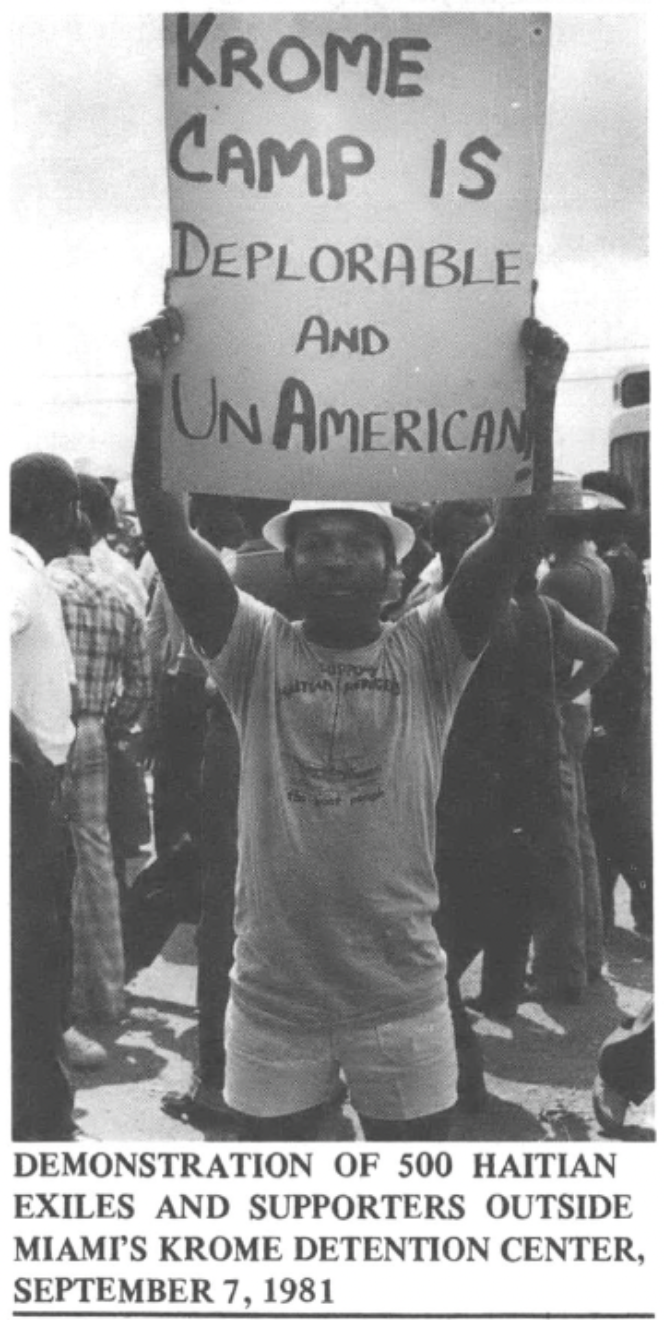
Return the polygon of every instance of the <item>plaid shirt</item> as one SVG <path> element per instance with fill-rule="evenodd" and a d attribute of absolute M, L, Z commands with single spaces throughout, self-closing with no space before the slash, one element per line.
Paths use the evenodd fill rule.
<path fill-rule="evenodd" d="M 89 557 L 81 554 L 72 554 L 49 563 L 48 574 L 60 596 L 66 630 L 75 665 L 80 714 L 106 719 L 111 711 L 114 725 L 130 728 L 141 713 L 149 694 L 149 665 L 146 647 L 144 624 L 128 601 L 109 578 L 96 569 Z"/>

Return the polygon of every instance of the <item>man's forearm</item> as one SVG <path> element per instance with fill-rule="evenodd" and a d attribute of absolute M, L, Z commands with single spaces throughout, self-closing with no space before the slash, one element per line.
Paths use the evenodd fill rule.
<path fill-rule="evenodd" d="M 526 410 L 527 430 L 533 462 L 532 495 L 545 509 L 548 502 L 553 482 L 553 438 L 556 392 L 556 387 L 544 387 L 533 382 L 531 370 L 526 371 Z"/>
<path fill-rule="evenodd" d="M 529 365 L 526 374 L 526 421 L 529 453 L 532 457 L 532 494 L 503 500 L 493 530 L 464 555 L 448 589 L 447 609 L 456 627 L 465 653 L 472 658 L 478 654 L 506 607 L 517 579 L 526 563 L 533 557 L 542 539 L 546 513 L 553 476 L 553 428 L 557 380 L 567 351 L 563 341 L 546 330 L 552 351 L 549 357 Z M 538 331 L 541 347 L 542 331 L 540 327 Z"/>
<path fill-rule="evenodd" d="M 495 531 L 496 541 L 503 543 L 503 552 L 520 562 L 537 547 L 542 537 L 545 517 L 553 481 L 553 434 L 556 392 L 555 388 L 543 388 L 534 384 L 527 373 L 526 384 L 526 421 L 529 449 L 532 456 L 532 486 L 530 495 L 503 500 L 500 505 Z"/>
<path fill-rule="evenodd" d="M 133 474 L 136 508 L 147 544 L 153 555 L 171 602 L 185 630 L 208 655 L 216 655 L 224 644 L 233 622 L 237 606 L 237 595 L 218 555 L 190 530 L 180 498 L 162 489 L 161 432 L 166 358 L 172 346 L 181 340 L 183 330 L 182 319 L 174 309 L 168 308 L 131 337 L 132 354 L 137 378 L 138 418 Z"/>
<path fill-rule="evenodd" d="M 186 534 L 187 526 L 181 499 L 162 488 L 161 454 L 161 433 L 163 402 L 163 388 L 161 384 L 139 384 L 137 388 L 137 428 L 133 470 L 133 485 L 136 510 L 146 542 L 158 564 L 176 532 Z"/>

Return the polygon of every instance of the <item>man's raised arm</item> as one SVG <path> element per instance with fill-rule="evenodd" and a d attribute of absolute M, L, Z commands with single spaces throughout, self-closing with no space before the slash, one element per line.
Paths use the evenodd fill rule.
<path fill-rule="evenodd" d="M 556 389 L 568 352 L 567 345 L 559 336 L 533 319 L 524 322 L 520 340 L 527 356 L 526 379 L 526 422 L 533 462 L 532 495 L 502 500 L 494 528 L 465 553 L 447 590 L 446 607 L 458 633 L 465 655 L 474 659 L 483 648 L 512 595 L 514 585 L 524 565 L 541 543 L 545 516 L 553 479 L 553 425 Z"/>
<path fill-rule="evenodd" d="M 133 471 L 133 483 L 136 509 L 147 545 L 155 559 L 171 602 L 185 630 L 209 657 L 216 655 L 227 640 L 237 607 L 237 593 L 219 558 L 207 544 L 195 536 L 188 524 L 181 498 L 162 489 L 161 464 L 161 432 L 165 362 L 171 347 L 183 336 L 183 321 L 175 309 L 168 308 L 131 337 L 130 343 L 136 376 L 138 412 Z"/>

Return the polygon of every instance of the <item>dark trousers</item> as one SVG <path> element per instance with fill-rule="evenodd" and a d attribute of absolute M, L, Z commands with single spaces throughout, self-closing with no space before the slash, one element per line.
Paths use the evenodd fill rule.
<path fill-rule="evenodd" d="M 153 806 L 155 845 L 158 855 L 170 848 L 186 833 L 197 841 L 200 821 L 200 788 L 201 766 L 206 728 L 206 703 L 204 675 L 184 674 L 164 675 L 160 688 L 157 719 L 157 739 L 153 776 Z"/>
<path fill-rule="evenodd" d="M 652 932 L 653 912 L 653 868 L 650 731 L 643 720 L 636 728 L 619 738 L 609 733 L 593 736 L 588 746 L 584 768 L 586 777 L 590 818 L 596 846 L 600 874 L 605 925 L 610 930 L 614 923 L 614 888 L 620 874 L 630 887 L 632 915 L 638 928 L 646 933 Z"/>
<path fill-rule="evenodd" d="M 485 1004 L 511 1011 L 518 1004 L 524 981 L 532 924 L 532 895 L 533 883 L 531 850 L 524 835 L 506 831 L 490 812 L 475 819 L 475 827 L 458 812 L 439 812 L 436 868 L 442 901 L 433 923 L 448 960 L 448 987 L 459 1069 L 459 1101 L 472 1104 L 483 1091 L 483 1062 L 481 1046 L 461 996 L 460 979 L 479 952 L 483 952 L 481 996 Z"/>
<path fill-rule="evenodd" d="M 63 1031 L 68 1023 L 71 976 L 71 890 L 74 856 L 55 781 L 48 787 L 36 782 L 22 763 L 11 762 L 11 911 L 13 1139 L 21 1141 L 50 1141 L 67 1139 L 73 1128 L 73 1094 L 63 1057 Z"/>
<path fill-rule="evenodd" d="M 199 1012 L 197 1081 L 219 1090 L 223 1087 L 225 1066 L 224 1023 L 229 993 L 229 978 L 233 961 L 235 880 L 237 864 L 237 822 L 239 771 L 239 740 L 228 709 L 220 696 L 209 701 L 197 805 L 198 825 L 195 841 L 168 847 L 138 876 L 125 901 L 123 915 L 125 959 L 129 977 L 152 962 L 180 921 L 198 921 L 196 940 L 198 956 L 197 1000 Z"/>
<path fill-rule="evenodd" d="M 197 933 L 199 1030 L 198 1077 L 203 1084 L 219 1089 L 223 1088 L 225 1065 L 224 1022 L 229 993 L 229 978 L 233 960 L 234 929 L 233 925 L 235 879 L 237 864 L 237 822 L 240 755 L 238 736 L 227 706 L 220 697 L 215 697 L 209 706 L 201 782 L 200 846 L 202 883 L 200 920 Z"/>
<path fill-rule="evenodd" d="M 523 832 L 498 832 L 483 838 L 456 840 L 456 850 L 451 840 L 439 850 L 440 877 L 444 888 L 441 908 L 435 919 L 437 931 L 448 956 L 450 980 L 458 981 L 477 955 L 483 951 L 482 998 L 495 1005 L 517 1005 L 523 987 L 532 923 L 534 860 L 529 840 Z"/>

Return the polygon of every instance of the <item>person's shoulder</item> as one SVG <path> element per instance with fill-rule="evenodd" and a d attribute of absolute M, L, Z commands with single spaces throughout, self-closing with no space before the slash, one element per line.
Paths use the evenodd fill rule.
<path fill-rule="evenodd" d="M 589 579 L 605 578 L 611 572 L 604 559 L 597 551 L 593 543 L 585 542 L 574 553 L 560 563 L 560 569 L 568 572 L 573 576 Z M 553 566 L 555 571 L 558 566 Z"/>
<path fill-rule="evenodd" d="M 54 558 L 45 567 L 44 574 L 50 584 L 58 588 L 62 585 L 71 582 L 73 575 L 67 558 Z"/>
<path fill-rule="evenodd" d="M 220 653 L 222 655 L 237 642 L 260 642 L 282 627 L 291 627 L 276 609 L 260 600 L 247 591 L 236 587 L 237 605 L 232 625 L 227 639 Z"/>
<path fill-rule="evenodd" d="M 26 585 L 30 583 L 48 581 L 46 566 L 36 551 L 26 542 L 22 539 L 12 534 L 10 538 L 10 559 L 9 564 L 10 580 L 22 585 Z"/>
<path fill-rule="evenodd" d="M 215 681 L 228 681 L 231 677 L 235 685 L 250 682 L 256 664 L 261 656 L 266 657 L 271 648 L 271 638 L 275 645 L 288 642 L 282 631 L 292 627 L 274 608 L 261 602 L 244 590 L 236 588 L 236 606 L 232 624 L 225 639 L 215 654 L 207 653 L 192 641 L 193 651 L 202 661 Z"/>
<path fill-rule="evenodd" d="M 424 601 L 401 615 L 395 621 L 393 625 L 395 637 L 408 636 L 426 641 L 432 638 L 453 642 L 460 645 L 458 632 L 447 608 L 446 598 L 447 590 L 440 590 L 431 595 Z"/>
<path fill-rule="evenodd" d="M 50 561 L 46 568 L 46 577 L 50 586 L 54 589 L 63 600 L 76 599 L 90 599 L 93 594 L 93 590 L 86 581 L 85 576 L 80 566 L 68 556 L 63 558 L 58 558 Z"/>
<path fill-rule="evenodd" d="M 610 564 L 598 554 L 593 552 L 587 559 L 592 569 L 596 572 L 603 578 L 612 577 L 612 572 Z"/>
<path fill-rule="evenodd" d="M 394 615 L 396 621 L 426 603 L 435 595 L 440 588 L 435 586 L 431 581 L 426 581 L 420 577 Z"/>
<path fill-rule="evenodd" d="M 18 619 L 20 614 L 22 627 L 26 625 L 38 612 L 41 605 L 53 598 L 58 599 L 55 588 L 48 578 L 45 566 L 28 555 L 23 554 L 19 546 L 12 545 L 12 554 L 10 563 L 9 588 L 13 619 Z"/>
<path fill-rule="evenodd" d="M 122 572 L 116 575 L 114 571 L 109 570 L 105 563 L 96 563 L 90 559 L 88 571 L 89 580 L 99 592 L 107 598 L 112 598 L 126 606 L 133 609 L 130 596 L 123 586 Z M 118 555 L 120 564 L 125 564 L 124 560 Z"/>
<path fill-rule="evenodd" d="M 266 618 L 271 617 L 276 614 L 274 607 L 267 603 L 261 600 L 251 592 L 242 587 L 236 585 L 236 589 L 238 601 L 238 609 L 250 616 Z"/>
<path fill-rule="evenodd" d="M 397 622 L 405 622 L 406 619 L 414 617 L 424 623 L 438 619 L 449 619 L 446 606 L 446 589 L 434 589 L 426 598 L 419 603 Z"/>
<path fill-rule="evenodd" d="M 551 566 L 540 582 L 540 588 L 543 592 L 548 584 L 557 582 L 574 581 L 587 578 L 589 574 L 595 571 L 595 565 L 593 559 L 584 552 L 580 552 L 555 561 Z"/>
<path fill-rule="evenodd" d="M 120 553 L 111 546 L 103 539 L 92 548 L 91 557 L 98 567 L 114 578 L 128 585 L 141 599 L 148 596 L 147 590 L 138 570 L 126 556 Z"/>
<path fill-rule="evenodd" d="M 562 596 L 564 605 L 566 596 L 577 601 L 579 596 L 586 597 L 595 590 L 598 582 L 605 574 L 610 572 L 599 558 L 585 555 L 579 555 L 553 565 L 540 583 L 540 590 L 543 594 L 553 597 Z"/>

